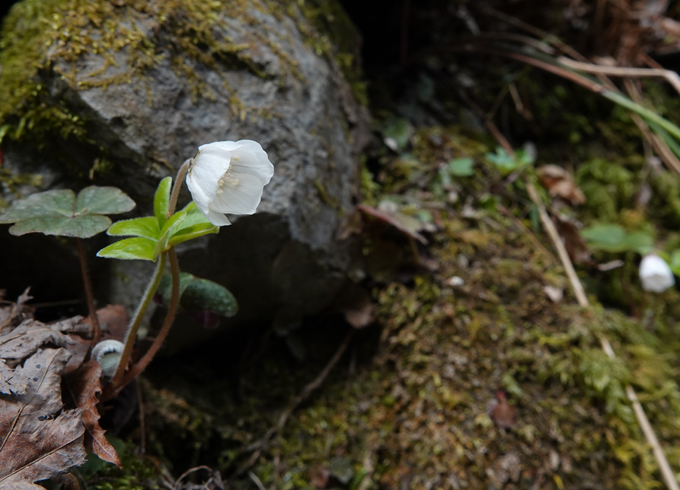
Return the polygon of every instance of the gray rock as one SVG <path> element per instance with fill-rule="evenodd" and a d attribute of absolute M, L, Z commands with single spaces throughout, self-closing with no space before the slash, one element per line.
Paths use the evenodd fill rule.
<path fill-rule="evenodd" d="M 230 323 L 275 318 L 284 325 L 329 306 L 347 279 L 353 252 L 352 242 L 335 238 L 342 214 L 352 208 L 357 184 L 357 157 L 367 139 L 367 116 L 329 52 L 319 54 L 308 37 L 311 24 L 293 5 L 279 11 L 270 10 L 272 2 L 248 1 L 237 16 L 225 9 L 216 11 L 204 31 L 193 34 L 196 47 L 183 49 L 172 23 L 182 21 L 179 13 L 172 20 L 158 15 L 162 0 L 147 2 L 147 9 L 133 10 L 129 5 L 121 27 L 145 37 L 153 48 L 155 62 L 150 68 L 136 70 L 130 48 L 67 57 L 63 43 L 55 42 L 44 52 L 43 68 L 38 71 L 42 104 L 63 108 L 81 122 L 82 133 L 57 136 L 56 128 L 47 128 L 51 139 L 42 151 L 25 144 L 26 138 L 4 142 L 6 167 L 13 172 L 44 176 L 39 189 L 59 187 L 79 188 L 89 183 L 119 186 L 138 202 L 138 215 L 150 214 L 152 194 L 160 178 L 173 174 L 184 160 L 195 155 L 198 146 L 212 141 L 250 139 L 260 142 L 276 168 L 256 215 L 236 218 L 233 225 L 212 236 L 179 249 L 182 269 L 223 284 L 233 291 L 242 309 Z M 134 308 L 150 270 L 136 262 L 111 261 L 109 272 L 97 278 L 105 300 Z M 3 198 L 11 203 L 18 189 L 3 185 Z M 93 41 L 105 39 L 106 27 L 89 32 Z M 182 191 L 180 206 L 189 201 L 188 191 Z M 0 240 L 21 240 L 2 233 Z M 26 194 L 25 185 L 17 194 Z"/>

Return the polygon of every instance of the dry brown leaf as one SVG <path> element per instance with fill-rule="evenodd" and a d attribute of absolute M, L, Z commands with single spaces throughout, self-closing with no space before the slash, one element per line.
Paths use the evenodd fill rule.
<path fill-rule="evenodd" d="M 75 406 L 82 410 L 82 418 L 86 431 L 84 441 L 85 447 L 103 460 L 115 464 L 122 469 L 121 463 L 116 451 L 104 436 L 106 431 L 101 428 L 99 424 L 100 415 L 96 407 L 99 402 L 98 395 L 102 392 L 101 383 L 101 366 L 93 359 L 82 365 L 79 369 L 67 378 L 67 387 Z"/>
<path fill-rule="evenodd" d="M 83 445 L 84 430 L 81 409 L 65 410 L 61 398 L 61 375 L 70 356 L 69 352 L 62 348 L 38 348 L 42 343 L 33 342 L 36 351 L 13 370 L 28 382 L 24 393 L 20 395 L 0 395 L 0 488 L 40 488 L 32 482 L 48 479 L 84 463 L 86 455 Z M 38 326 L 36 336 L 41 339 L 45 338 L 44 328 Z M 22 349 L 15 344 L 9 352 L 14 355 Z M 2 345 L 7 347 L 7 341 Z"/>
<path fill-rule="evenodd" d="M 578 264 L 585 264 L 590 265 L 594 263 L 589 249 L 580 234 L 578 226 L 574 221 L 554 215 L 552 220 L 564 244 L 568 254 L 573 263 Z"/>
<path fill-rule="evenodd" d="M 537 173 L 541 183 L 553 197 L 557 196 L 571 203 L 572 205 L 585 203 L 586 199 L 583 193 L 576 185 L 571 174 L 561 167 L 550 164 L 538 168 Z"/>
<path fill-rule="evenodd" d="M 416 230 L 420 225 L 419 221 L 402 213 L 391 213 L 385 212 L 367 205 L 360 204 L 356 207 L 364 213 L 387 223 L 408 236 L 417 240 L 423 244 L 428 244 L 427 239 Z"/>
<path fill-rule="evenodd" d="M 60 331 L 61 323 L 50 326 L 31 320 L 27 320 L 8 333 L 0 336 L 0 359 L 3 359 L 10 368 L 14 368 L 18 364 L 24 359 L 32 355 L 40 347 L 47 345 L 52 345 L 60 347 L 65 347 L 73 342 L 69 337 Z"/>

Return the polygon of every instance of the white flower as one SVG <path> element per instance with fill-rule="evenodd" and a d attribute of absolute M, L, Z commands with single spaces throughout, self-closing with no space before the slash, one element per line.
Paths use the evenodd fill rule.
<path fill-rule="evenodd" d="M 674 276 L 665 260 L 658 256 L 653 254 L 649 254 L 644 257 L 640 264 L 639 274 L 642 284 L 644 290 L 659 293 L 664 291 L 675 284 Z"/>
<path fill-rule="evenodd" d="M 231 225 L 225 214 L 246 215 L 253 214 L 260 202 L 263 192 L 263 187 L 270 182 L 274 172 L 274 168 L 266 153 L 258 143 L 249 140 L 216 142 L 200 146 L 197 154 L 187 173 L 186 182 L 196 206 L 215 226 Z"/>

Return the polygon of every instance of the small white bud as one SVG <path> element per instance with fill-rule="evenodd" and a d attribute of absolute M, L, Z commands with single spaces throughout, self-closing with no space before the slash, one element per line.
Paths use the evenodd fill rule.
<path fill-rule="evenodd" d="M 102 377 L 113 377 L 116 371 L 124 349 L 124 345 L 122 342 L 115 340 L 105 340 L 96 344 L 92 350 L 91 354 L 91 358 L 98 362 L 102 368 Z"/>
<path fill-rule="evenodd" d="M 675 284 L 675 280 L 673 274 L 665 260 L 658 256 L 653 254 L 649 254 L 644 257 L 640 264 L 639 274 L 643 289 L 647 291 L 659 293 L 663 292 Z"/>

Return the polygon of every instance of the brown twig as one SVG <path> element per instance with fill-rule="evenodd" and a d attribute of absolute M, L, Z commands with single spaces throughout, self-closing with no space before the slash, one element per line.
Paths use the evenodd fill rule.
<path fill-rule="evenodd" d="M 590 306 L 587 298 L 562 241 L 559 237 L 557 231 L 535 189 L 531 183 L 527 183 L 527 192 L 538 208 L 541 220 L 552 242 L 558 253 L 571 284 L 579 305 L 585 308 Z M 647 441 L 652 448 L 663 480 L 669 490 L 679 490 L 677 481 L 658 439 L 632 386 L 627 385 L 625 389 L 627 397 L 632 404 L 634 412 Z M 616 357 L 610 342 L 603 334 L 599 338 L 602 350 L 612 359 Z"/>
<path fill-rule="evenodd" d="M 80 265 L 83 282 L 86 298 L 89 314 L 90 321 L 93 329 L 93 336 L 91 346 L 96 345 L 99 341 L 100 335 L 100 327 L 94 302 L 93 290 L 90 278 L 88 266 L 83 243 L 81 238 L 76 238 L 76 243 Z"/>

